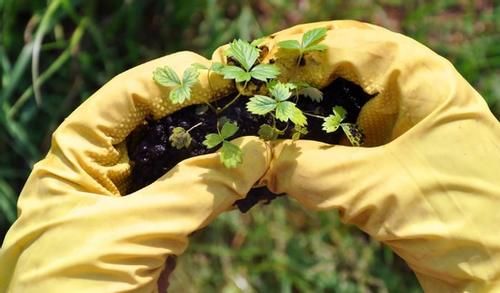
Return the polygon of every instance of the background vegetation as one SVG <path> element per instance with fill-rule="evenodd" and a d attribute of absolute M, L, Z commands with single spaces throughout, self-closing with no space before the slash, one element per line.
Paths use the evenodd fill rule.
<path fill-rule="evenodd" d="M 159 56 L 180 50 L 192 50 L 207 56 L 218 46 L 237 37 L 247 40 L 269 34 L 297 23 L 335 19 L 358 19 L 378 24 L 413 37 L 450 59 L 458 69 L 483 95 L 496 115 L 500 116 L 500 5 L 496 0 L 407 0 L 362 0 L 358 1 L 322 0 L 251 0 L 247 1 L 221 0 L 168 0 L 163 1 L 143 0 L 54 0 L 50 1 L 24 0 L 0 0 L 0 241 L 16 216 L 15 201 L 34 163 L 44 155 L 49 146 L 51 133 L 68 113 L 113 76 L 128 68 Z M 249 214 L 227 213 L 208 228 L 196 235 L 173 276 L 172 292 L 397 292 L 421 292 L 414 276 L 402 261 L 385 248 L 354 228 L 340 223 L 336 213 L 313 213 L 303 210 L 293 202 L 284 198 L 275 201 L 269 206 L 254 208 Z"/>

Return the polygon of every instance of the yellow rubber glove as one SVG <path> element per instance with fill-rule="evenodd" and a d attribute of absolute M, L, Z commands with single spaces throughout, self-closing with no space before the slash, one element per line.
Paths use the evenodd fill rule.
<path fill-rule="evenodd" d="M 245 137 L 235 141 L 243 150 L 243 164 L 233 169 L 224 168 L 217 154 L 205 155 L 183 161 L 156 182 L 130 195 L 122 196 L 130 169 L 124 143 L 125 137 L 149 114 L 158 118 L 179 109 L 167 102 L 168 89 L 158 87 L 151 77 L 155 67 L 169 65 L 180 75 L 194 62 L 209 65 L 209 61 L 193 53 L 181 52 L 143 64 L 114 78 L 70 115 L 54 133 L 51 148 L 45 159 L 37 163 L 23 190 L 18 203 L 19 217 L 6 236 L 0 254 L 0 292 L 158 292 L 157 283 L 168 255 L 179 255 L 186 249 L 189 234 L 207 225 L 215 216 L 231 207 L 234 201 L 243 197 L 268 168 L 269 156 L 266 145 L 256 138 Z M 208 85 L 207 74 L 202 73 L 192 91 L 192 101 L 198 103 L 225 95 L 231 90 L 231 83 L 211 75 L 211 89 Z"/>
<path fill-rule="evenodd" d="M 377 95 L 364 106 L 358 120 L 367 137 L 365 147 L 334 146 L 312 141 L 283 141 L 275 145 L 270 169 L 266 176 L 268 187 L 275 193 L 286 193 L 307 207 L 321 210 L 338 209 L 344 222 L 356 225 L 378 240 L 388 245 L 405 260 L 415 272 L 423 288 L 428 292 L 500 292 L 500 234 L 497 229 L 500 221 L 500 126 L 482 98 L 460 75 L 448 61 L 412 39 L 372 25 L 349 21 L 336 21 L 297 26 L 276 34 L 267 44 L 271 49 L 271 58 L 280 54 L 275 44 L 281 40 L 300 39 L 305 31 L 319 27 L 328 27 L 328 34 L 323 43 L 329 47 L 325 52 L 305 56 L 305 67 L 298 69 L 293 61 L 281 69 L 289 69 L 289 77 L 323 85 L 340 76 L 360 84 L 366 92 Z M 302 68 L 302 74 L 293 73 Z"/>

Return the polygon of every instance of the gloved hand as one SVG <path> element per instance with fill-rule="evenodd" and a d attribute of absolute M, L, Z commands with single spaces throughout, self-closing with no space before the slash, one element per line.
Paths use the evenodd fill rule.
<path fill-rule="evenodd" d="M 243 162 L 238 168 L 230 169 L 224 167 L 216 154 L 204 155 L 183 161 L 156 182 L 130 195 L 122 196 L 130 169 L 124 142 L 125 137 L 149 114 L 158 118 L 179 109 L 167 101 L 168 89 L 157 86 L 151 77 L 155 67 L 168 65 L 180 74 L 194 62 L 208 65 L 208 60 L 193 53 L 181 52 L 143 64 L 114 78 L 71 114 L 54 133 L 51 148 L 45 159 L 35 165 L 19 199 L 19 217 L 6 236 L 0 254 L 0 292 L 158 292 L 157 283 L 168 255 L 180 255 L 186 248 L 189 234 L 205 226 L 221 212 L 228 209 L 236 199 L 244 197 L 253 184 L 263 175 L 270 162 L 266 145 L 256 138 L 241 138 L 235 141 L 243 150 Z M 211 87 L 208 86 L 207 73 L 202 73 L 192 91 L 192 103 L 198 103 L 225 95 L 231 88 L 231 84 L 216 76 L 211 76 Z"/>
<path fill-rule="evenodd" d="M 322 210 L 337 209 L 345 223 L 354 224 L 391 248 L 404 259 L 415 272 L 423 288 L 428 292 L 500 292 L 500 235 L 497 230 L 500 219 L 500 126 L 481 97 L 460 75 L 448 61 L 412 39 L 369 24 L 349 21 L 335 21 L 296 26 L 278 33 L 268 43 L 271 57 L 280 54 L 275 44 L 281 40 L 300 39 L 304 31 L 319 27 L 328 27 L 328 35 L 322 43 L 328 45 L 328 51 L 307 56 L 300 77 L 295 66 L 289 66 L 289 76 L 312 83 L 324 85 L 339 76 L 360 84 L 369 94 L 379 93 L 362 108 L 358 121 L 366 136 L 366 147 L 334 146 L 312 141 L 282 141 L 275 144 L 270 168 L 265 179 L 270 190 L 276 193 L 286 193 L 307 207 Z"/>

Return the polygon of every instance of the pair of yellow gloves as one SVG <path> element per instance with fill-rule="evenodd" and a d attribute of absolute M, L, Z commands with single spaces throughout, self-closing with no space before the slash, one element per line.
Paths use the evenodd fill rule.
<path fill-rule="evenodd" d="M 143 64 L 114 78 L 71 114 L 54 133 L 51 148 L 46 158 L 36 164 L 19 199 L 19 217 L 7 234 L 0 252 L 0 292 L 157 292 L 167 256 L 180 254 L 186 249 L 189 234 L 207 225 L 219 214 L 229 209 L 234 201 L 243 197 L 258 182 L 276 193 L 285 193 L 312 210 L 340 210 L 343 221 L 354 224 L 390 247 L 406 261 L 415 272 L 423 288 L 429 292 L 500 292 L 500 126 L 481 97 L 459 74 L 449 62 L 414 40 L 372 25 L 351 21 L 335 21 L 301 25 L 279 32 L 266 40 L 271 56 L 277 52 L 276 43 L 282 40 L 299 39 L 306 30 L 327 26 L 328 32 L 324 42 L 328 47 L 325 59 L 307 65 L 304 72 L 283 72 L 284 76 L 300 76 L 304 81 L 325 85 L 340 76 L 358 83 L 369 93 L 379 93 L 362 110 L 358 121 L 367 136 L 367 147 L 334 146 L 312 141 L 283 141 L 267 144 L 255 137 L 240 138 L 234 141 L 243 149 L 244 163 L 234 170 L 222 166 L 216 153 L 185 160 L 153 184 L 128 196 L 121 196 L 130 168 L 123 140 L 149 114 L 160 117 L 179 109 L 164 98 L 168 93 L 151 79 L 155 67 L 168 65 L 181 74 L 191 63 L 211 64 L 209 60 L 190 52 L 180 52 Z M 229 82 L 219 79 L 209 88 L 206 74 L 202 73 L 193 91 L 194 102 L 216 99 L 234 90 Z M 221 61 L 219 49 L 212 60 Z"/>

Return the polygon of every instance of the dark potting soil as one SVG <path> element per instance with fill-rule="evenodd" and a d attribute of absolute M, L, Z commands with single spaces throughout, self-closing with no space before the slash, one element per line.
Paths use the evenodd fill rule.
<path fill-rule="evenodd" d="M 147 119 L 146 123 L 134 130 L 127 140 L 128 155 L 132 163 L 132 172 L 129 193 L 140 189 L 153 182 L 171 169 L 178 163 L 185 159 L 195 156 L 214 152 L 216 148 L 209 150 L 202 144 L 207 133 L 217 133 L 217 119 L 228 119 L 238 124 L 239 129 L 233 138 L 250 135 L 257 136 L 260 125 L 265 123 L 272 124 L 269 118 L 250 114 L 246 109 L 247 97 L 241 97 L 218 116 L 206 106 L 195 105 L 187 107 L 159 120 Z M 297 104 L 300 109 L 305 112 L 323 116 L 331 115 L 333 106 L 343 106 L 347 111 L 345 122 L 355 123 L 362 106 L 372 97 L 363 91 L 361 87 L 345 79 L 337 78 L 328 86 L 323 89 L 324 97 L 321 103 L 314 102 L 305 97 L 300 97 Z M 308 116 L 308 133 L 301 138 L 333 144 L 338 143 L 343 134 L 340 129 L 333 133 L 327 133 L 322 130 L 323 120 Z M 245 212 L 262 200 L 269 202 L 277 196 L 264 187 L 251 189 L 246 198 L 234 202 L 241 212 Z M 171 146 L 169 137 L 175 127 L 182 127 L 187 130 L 201 122 L 202 124 L 189 132 L 192 138 L 191 146 L 179 150 Z M 229 96 L 217 101 L 214 105 L 221 108 L 235 97 Z M 281 138 L 291 138 L 293 125 L 285 133 Z M 280 129 L 284 128 L 285 124 L 278 124 Z"/>

